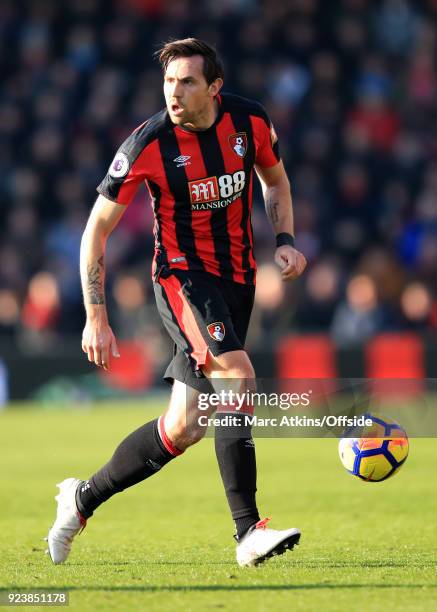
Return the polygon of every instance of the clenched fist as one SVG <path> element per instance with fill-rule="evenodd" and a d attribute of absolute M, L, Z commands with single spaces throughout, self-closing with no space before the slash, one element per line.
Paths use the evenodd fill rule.
<path fill-rule="evenodd" d="M 275 250 L 275 261 L 281 269 L 282 278 L 284 281 L 293 280 L 300 276 L 306 268 L 307 262 L 304 255 L 293 247 L 289 245 L 282 245 Z"/>

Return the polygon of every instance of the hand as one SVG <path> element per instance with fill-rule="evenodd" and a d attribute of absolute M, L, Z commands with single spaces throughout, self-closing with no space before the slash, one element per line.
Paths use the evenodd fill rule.
<path fill-rule="evenodd" d="M 95 321 L 87 320 L 83 333 L 82 340 L 82 349 L 88 356 L 88 360 L 105 369 L 103 370 L 108 370 L 110 366 L 110 354 L 114 357 L 118 358 L 120 356 L 115 337 L 110 326 L 107 322 Z"/>
<path fill-rule="evenodd" d="M 300 276 L 305 269 L 307 264 L 306 260 L 303 254 L 291 246 L 289 245 L 284 245 L 277 248 L 275 254 L 275 261 L 281 269 L 281 272 L 283 281 L 293 280 Z"/>

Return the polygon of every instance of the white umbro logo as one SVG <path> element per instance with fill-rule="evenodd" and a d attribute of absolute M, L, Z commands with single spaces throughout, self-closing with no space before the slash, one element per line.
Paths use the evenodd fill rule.
<path fill-rule="evenodd" d="M 176 158 L 172 161 L 176 162 L 178 168 L 179 167 L 186 166 L 191 164 L 191 160 L 190 162 L 191 156 L 181 155 Z"/>

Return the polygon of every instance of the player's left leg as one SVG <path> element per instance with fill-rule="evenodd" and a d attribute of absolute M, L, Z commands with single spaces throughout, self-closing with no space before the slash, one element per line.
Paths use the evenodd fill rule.
<path fill-rule="evenodd" d="M 251 433 L 251 427 L 246 424 L 246 416 L 253 413 L 253 407 L 250 402 L 237 411 L 229 405 L 221 407 L 220 411 L 223 418 L 233 417 L 230 425 L 215 427 L 215 442 L 216 454 L 231 513 L 236 525 L 237 533 L 235 537 L 237 541 L 236 558 L 240 566 L 259 565 L 269 558 L 292 549 L 299 541 L 301 532 L 297 529 L 276 530 L 265 527 L 268 519 L 260 520 L 256 502 L 256 464 L 255 445 Z M 245 350 L 235 350 L 210 358 L 203 370 L 217 393 L 225 392 L 227 398 L 230 391 L 244 399 L 247 395 L 256 390 L 254 369 Z"/>
<path fill-rule="evenodd" d="M 255 446 L 250 427 L 244 424 L 243 417 L 247 407 L 237 412 L 229 406 L 220 405 L 217 416 L 225 419 L 229 417 L 240 420 L 241 424 L 231 427 L 221 426 L 215 427 L 215 450 L 220 472 L 231 513 L 236 529 L 236 538 L 241 539 L 260 519 L 256 502 L 256 459 Z M 208 378 L 215 392 L 225 397 L 230 393 L 243 395 L 249 390 L 255 391 L 255 373 L 247 353 L 242 349 L 230 351 L 216 356 L 211 355 L 202 370 Z"/>

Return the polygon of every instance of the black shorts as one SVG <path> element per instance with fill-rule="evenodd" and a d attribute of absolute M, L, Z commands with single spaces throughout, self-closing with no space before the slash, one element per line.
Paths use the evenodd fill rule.
<path fill-rule="evenodd" d="M 230 351 L 243 349 L 254 301 L 255 287 L 233 282 L 205 272 L 164 268 L 160 269 L 159 273 L 153 284 L 157 306 L 164 325 L 174 343 L 174 356 L 164 375 L 164 380 L 171 383 L 176 379 L 200 391 L 205 391 L 205 380 L 201 368 L 206 362 L 208 349 L 214 357 Z"/>

